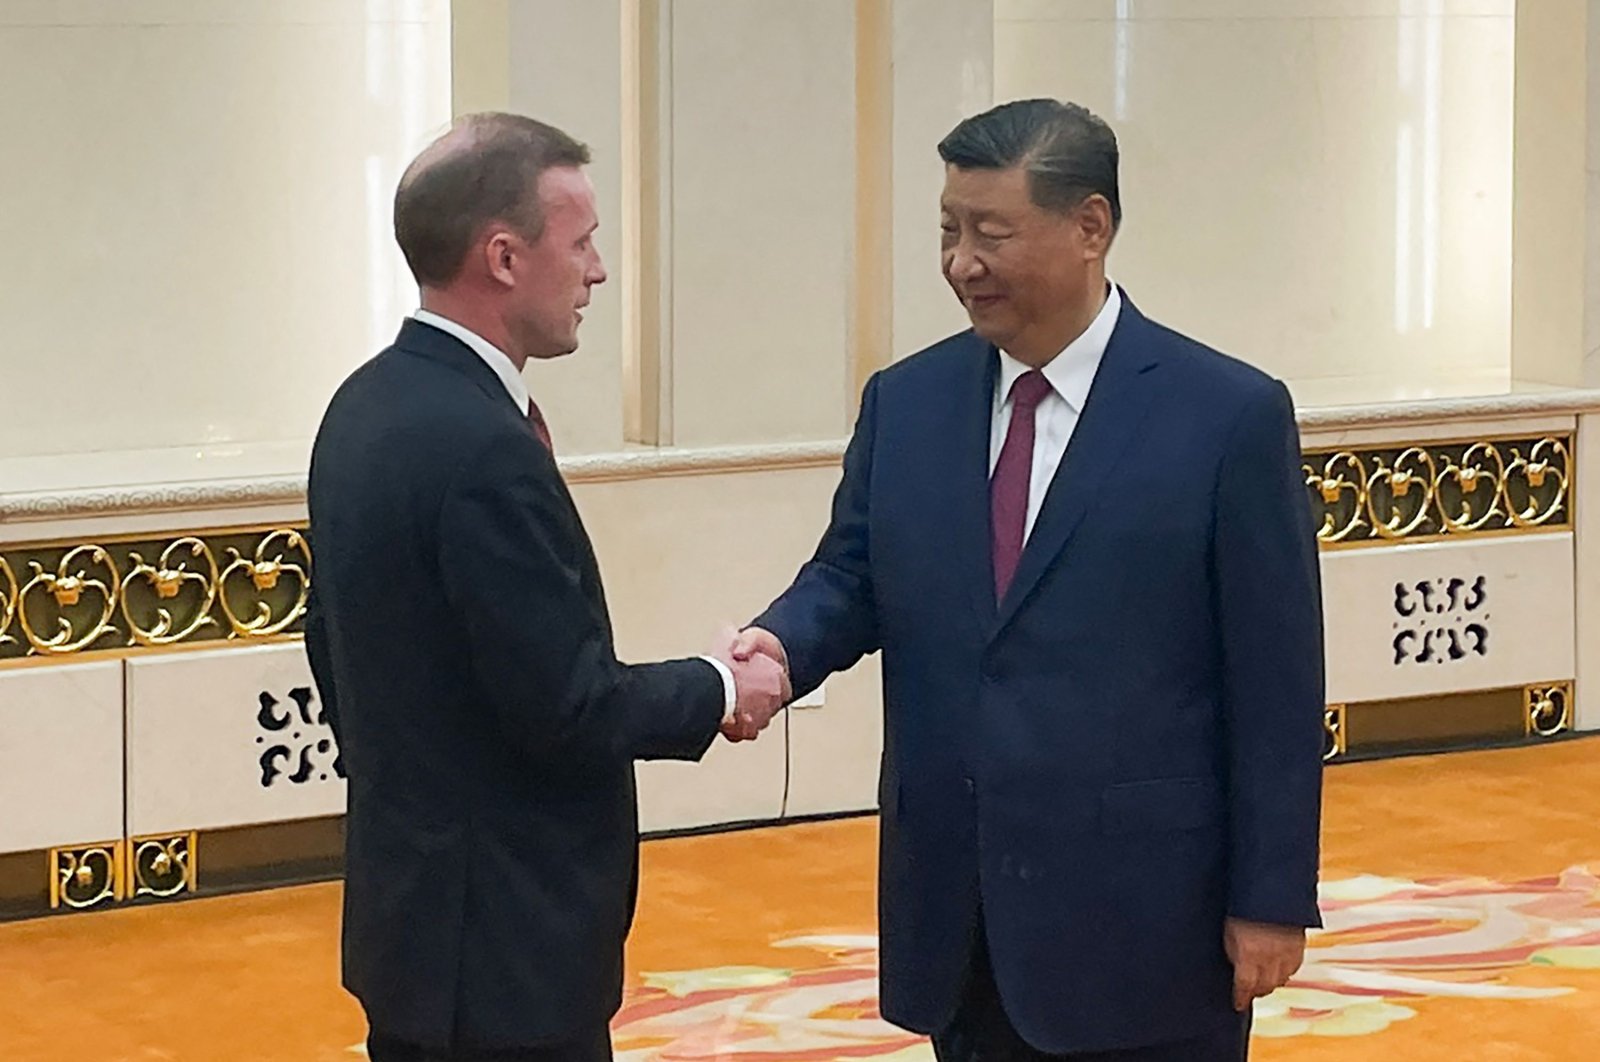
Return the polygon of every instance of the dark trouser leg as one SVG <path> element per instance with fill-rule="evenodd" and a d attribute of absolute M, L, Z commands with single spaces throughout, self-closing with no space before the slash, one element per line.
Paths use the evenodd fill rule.
<path fill-rule="evenodd" d="M 603 1025 L 575 1039 L 562 1044 L 528 1049 L 524 1052 L 506 1056 L 503 1060 L 498 1056 L 486 1056 L 483 1062 L 612 1062 L 613 1054 L 609 1028 Z"/>
<path fill-rule="evenodd" d="M 367 1045 L 368 1055 L 372 1062 L 427 1062 L 429 1056 L 424 1048 L 385 1036 L 373 1029 L 369 1034 Z"/>
<path fill-rule="evenodd" d="M 372 1062 L 612 1062 L 612 1047 L 608 1027 L 601 1026 L 572 1040 L 561 1043 L 510 1049 L 482 1049 L 459 1047 L 443 1053 L 436 1052 L 373 1032 L 368 1039 L 368 1052 Z"/>
<path fill-rule="evenodd" d="M 981 923 L 975 941 L 967 980 L 956 1014 L 947 1028 L 931 1039 L 938 1062 L 1044 1062 L 1051 1057 L 1029 1046 L 1015 1030 L 1004 1010 L 995 982 Z"/>
<path fill-rule="evenodd" d="M 1248 1056 L 1250 1017 L 1248 1012 L 1207 1035 L 1184 1041 L 1119 1051 L 1083 1053 L 1060 1056 L 1046 1054 L 1029 1045 L 1014 1028 L 1004 1010 L 994 978 L 981 924 L 976 937 L 967 983 L 956 1013 L 949 1026 L 931 1039 L 938 1062 L 1245 1062 Z"/>
<path fill-rule="evenodd" d="M 1128 1050 L 1067 1056 L 1074 1062 L 1244 1062 L 1248 1057 L 1249 1035 L 1251 1020 L 1248 1012 L 1208 1035 L 1178 1042 Z"/>

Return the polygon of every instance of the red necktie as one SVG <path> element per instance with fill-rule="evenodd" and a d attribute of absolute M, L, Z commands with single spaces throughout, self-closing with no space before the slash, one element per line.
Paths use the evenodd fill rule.
<path fill-rule="evenodd" d="M 546 422 L 536 402 L 530 396 L 527 412 L 527 417 L 531 429 L 543 445 L 553 454 L 553 448 L 552 439 Z"/>
<path fill-rule="evenodd" d="M 1041 371 L 1026 372 L 1014 382 L 1011 391 L 1012 412 L 1007 433 L 990 482 L 993 565 L 997 600 L 1003 600 L 1015 574 L 1023 548 L 1028 510 L 1035 432 L 1035 410 L 1053 389 Z"/>

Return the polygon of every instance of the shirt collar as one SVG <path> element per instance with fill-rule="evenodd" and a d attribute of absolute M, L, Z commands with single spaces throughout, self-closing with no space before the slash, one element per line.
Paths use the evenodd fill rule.
<path fill-rule="evenodd" d="M 445 332 L 465 343 L 496 375 L 520 413 L 526 415 L 530 405 L 530 396 L 525 380 L 507 355 L 475 332 L 457 322 L 425 309 L 418 309 L 412 316 L 417 321 Z"/>
<path fill-rule="evenodd" d="M 1096 373 L 1119 317 L 1122 301 L 1118 287 L 1108 281 L 1108 295 L 1101 309 L 1087 329 L 1044 366 L 1042 371 L 1055 392 L 1069 404 L 1075 412 L 1081 415 Z M 1000 351 L 1000 368 L 997 393 L 1002 404 L 1009 399 L 1013 383 L 1032 368 L 1004 351 Z"/>

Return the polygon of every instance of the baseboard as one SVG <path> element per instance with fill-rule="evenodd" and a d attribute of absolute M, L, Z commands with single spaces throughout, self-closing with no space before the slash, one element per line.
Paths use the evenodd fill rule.
<path fill-rule="evenodd" d="M 1521 689 L 1478 694 L 1353 705 L 1345 709 L 1346 745 L 1328 765 L 1439 755 L 1454 752 L 1519 748 L 1600 738 L 1600 731 L 1563 731 L 1548 737 L 1528 736 L 1523 725 L 1525 705 Z M 343 815 L 202 832 L 194 836 L 194 886 L 169 897 L 110 898 L 87 909 L 106 910 L 338 880 L 342 877 L 345 822 Z M 52 909 L 52 875 L 61 873 L 49 850 L 0 854 L 0 923 L 79 911 L 64 903 Z M 651 831 L 641 835 L 644 843 L 876 816 L 876 809 L 858 809 L 774 818 L 764 818 Z"/>
<path fill-rule="evenodd" d="M 1572 682 L 1558 681 L 1526 686 L 1343 704 L 1328 709 L 1326 750 L 1329 762 L 1353 761 L 1532 745 L 1563 739 L 1572 733 Z"/>

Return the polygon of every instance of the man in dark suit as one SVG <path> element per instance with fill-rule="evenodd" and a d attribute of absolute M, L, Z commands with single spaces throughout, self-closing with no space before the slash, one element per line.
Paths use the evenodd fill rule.
<path fill-rule="evenodd" d="M 1319 567 L 1291 400 L 1282 383 L 1149 320 L 1106 278 L 1104 261 L 1120 220 L 1115 135 L 1080 107 L 1037 99 L 1005 105 L 961 123 L 939 146 L 948 174 L 942 199 L 943 271 L 974 326 L 878 373 L 867 385 L 827 534 L 792 586 L 740 638 L 733 655 L 785 659 L 797 694 L 881 649 L 885 704 L 880 871 L 882 1013 L 892 1022 L 928 1034 L 944 1062 L 1048 1058 L 1209 1062 L 1246 1056 L 1249 1002 L 1283 984 L 1302 960 L 1305 927 L 1315 925 L 1323 692 Z"/>
<path fill-rule="evenodd" d="M 410 166 L 394 200 L 397 239 L 421 288 L 422 311 L 403 324 L 397 340 L 343 383 L 326 412 L 312 457 L 308 499 L 317 558 L 315 602 L 306 627 L 308 653 L 349 776 L 343 979 L 367 1010 L 374 1062 L 429 1059 L 526 1059 L 585 1062 L 611 1057 L 607 1023 L 620 1003 L 623 943 L 633 915 L 638 868 L 634 759 L 699 759 L 720 731 L 751 737 L 783 702 L 785 681 L 778 665 L 703 658 L 629 667 L 618 662 L 595 557 L 553 456 L 549 431 L 520 374 L 526 361 L 574 351 L 582 308 L 605 273 L 592 239 L 596 222 L 586 148 L 551 126 L 509 114 L 464 118 Z"/>

